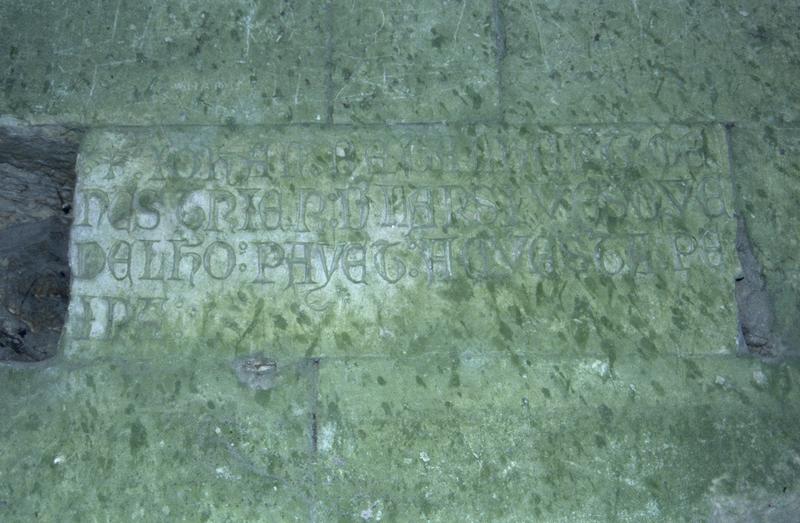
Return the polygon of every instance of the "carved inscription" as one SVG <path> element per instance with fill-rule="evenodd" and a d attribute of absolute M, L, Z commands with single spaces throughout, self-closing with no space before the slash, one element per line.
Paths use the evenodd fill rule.
<path fill-rule="evenodd" d="M 86 325 L 80 336 L 111 336 L 130 321 L 153 322 L 170 298 L 164 289 L 188 289 L 217 284 L 256 288 L 265 295 L 294 292 L 308 295 L 325 292 L 334 282 L 356 289 L 363 286 L 448 285 L 455 281 L 486 282 L 587 276 L 650 278 L 658 274 L 717 269 L 730 262 L 719 232 L 731 215 L 727 181 L 704 129 L 679 129 L 638 131 L 537 132 L 510 136 L 478 130 L 393 136 L 325 135 L 304 141 L 272 135 L 243 144 L 195 141 L 145 140 L 123 135 L 119 147 L 105 147 L 87 156 L 81 167 L 87 173 L 77 191 L 71 255 L 75 282 L 96 282 L 109 293 L 77 297 Z"/>
<path fill-rule="evenodd" d="M 280 188 L 198 189 L 168 194 L 168 189 L 110 193 L 94 187 L 78 191 L 76 229 L 112 231 L 111 238 L 95 238 L 74 242 L 75 278 L 94 278 L 104 271 L 117 281 L 157 280 L 194 282 L 198 277 L 225 280 L 235 274 L 250 284 L 280 283 L 284 286 L 326 284 L 337 271 L 353 283 L 366 283 L 371 280 L 395 284 L 414 269 L 424 272 L 429 283 L 459 275 L 473 279 L 508 276 L 520 270 L 538 274 L 568 271 L 586 272 L 593 270 L 613 275 L 643 271 L 686 270 L 694 263 L 714 267 L 723 262 L 718 234 L 712 220 L 728 211 L 718 193 L 708 194 L 707 187 L 719 188 L 723 181 L 717 177 L 698 180 L 660 180 L 635 187 L 584 185 L 578 187 L 417 185 L 336 186 L 327 192 L 308 186 L 289 191 Z M 697 236 L 685 231 L 663 232 L 665 216 L 679 219 L 692 212 L 708 217 L 710 223 Z M 620 232 L 611 232 L 597 223 L 632 221 L 640 227 L 619 225 Z M 394 271 L 387 269 L 387 259 L 411 259 L 412 268 L 398 260 Z M 558 225 L 569 223 L 584 231 L 560 232 Z M 363 241 L 346 240 L 363 232 Z"/>

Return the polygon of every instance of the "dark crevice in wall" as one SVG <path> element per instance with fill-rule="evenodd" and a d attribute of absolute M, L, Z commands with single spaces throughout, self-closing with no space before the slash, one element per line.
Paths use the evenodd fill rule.
<path fill-rule="evenodd" d="M 740 355 L 755 355 L 767 360 L 776 359 L 781 355 L 780 344 L 774 333 L 774 319 L 771 301 L 763 268 L 755 253 L 742 209 L 739 193 L 739 186 L 736 179 L 735 159 L 732 133 L 735 126 L 732 122 L 724 125 L 728 157 L 729 173 L 731 179 L 737 227 L 735 247 L 741 270 L 735 281 L 735 294 L 738 318 L 738 349 Z"/>
<path fill-rule="evenodd" d="M 737 217 L 736 251 L 740 261 L 741 271 L 735 282 L 735 292 L 738 310 L 740 352 L 754 354 L 766 358 L 773 358 L 779 355 L 778 345 L 772 332 L 773 322 L 773 315 L 765 277 L 760 263 L 754 253 L 744 217 L 740 213 Z"/>
<path fill-rule="evenodd" d="M 70 275 L 68 263 L 69 228 L 72 217 L 72 200 L 75 183 L 75 165 L 80 141 L 83 135 L 83 129 L 58 126 L 29 126 L 13 125 L 0 126 L 0 253 L 0 361 L 32 362 L 44 360 L 56 355 L 68 308 Z"/>

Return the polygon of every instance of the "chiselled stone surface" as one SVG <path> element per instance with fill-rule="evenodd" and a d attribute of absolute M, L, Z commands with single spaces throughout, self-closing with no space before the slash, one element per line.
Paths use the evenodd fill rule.
<path fill-rule="evenodd" d="M 610 360 L 630 352 L 691 354 L 727 352 L 735 342 L 735 319 L 731 283 L 738 267 L 732 249 L 734 231 L 726 155 L 721 127 L 669 127 L 613 128 L 395 128 L 382 131 L 194 128 L 187 130 L 96 132 L 87 137 L 79 158 L 71 252 L 74 276 L 66 352 L 75 358 L 119 352 L 147 355 L 186 351 L 197 345 L 224 355 L 264 350 L 278 357 L 374 355 L 396 357 L 442 351 L 596 355 Z"/>
<path fill-rule="evenodd" d="M 266 4 L 244 1 L 214 2 L 102 0 L 95 2 L 37 0 L 28 2 L 3 2 L 0 7 L 0 70 L 3 74 L 0 112 L 38 122 L 78 122 L 88 124 L 238 123 L 317 122 L 325 117 L 325 44 L 323 11 L 309 3 L 270 2 Z"/>
<path fill-rule="evenodd" d="M 682 3 L 657 0 L 635 0 L 628 2 L 606 2 L 502 0 L 506 24 L 507 52 L 502 64 L 505 115 L 510 122 L 535 120 L 548 122 L 761 120 L 770 118 L 797 120 L 800 98 L 795 72 L 798 62 L 797 2 L 751 0 L 737 3 L 693 2 Z"/>

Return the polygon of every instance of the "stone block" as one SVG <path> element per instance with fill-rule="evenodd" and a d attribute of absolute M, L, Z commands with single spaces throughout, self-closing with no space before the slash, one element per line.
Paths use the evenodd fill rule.
<path fill-rule="evenodd" d="M 433 126 L 419 129 L 351 130 L 190 128 L 153 133 L 147 130 L 97 131 L 86 137 L 79 159 L 71 253 L 74 278 L 65 351 L 69 357 L 92 358 L 115 353 L 140 355 L 210 353 L 233 356 L 262 351 L 279 360 L 286 358 L 374 355 L 400 357 L 452 350 L 475 353 L 548 354 L 603 357 L 611 365 L 625 354 L 684 354 L 727 353 L 735 346 L 736 320 L 732 281 L 739 268 L 733 249 L 735 231 L 722 127 L 513 128 Z"/>
<path fill-rule="evenodd" d="M 304 365 L 286 366 L 272 390 L 254 390 L 240 384 L 229 367 L 212 358 L 178 358 L 166 352 L 147 361 L 130 358 L 108 358 L 80 366 L 58 365 L 35 368 L 1 368 L 0 374 L 7 392 L 0 408 L 2 417 L 0 459 L 0 515 L 4 521 L 75 521 L 96 519 L 161 521 L 170 520 L 307 520 L 311 506 L 313 463 L 310 446 L 310 411 L 308 374 Z"/>
<path fill-rule="evenodd" d="M 797 120 L 800 95 L 793 73 L 798 59 L 798 34 L 793 23 L 799 7 L 778 0 L 766 2 L 758 0 L 721 5 L 713 2 L 676 3 L 653 0 L 583 2 L 503 0 L 502 4 L 507 45 L 501 73 L 505 116 L 509 121 L 566 123 L 761 120 Z"/>
<path fill-rule="evenodd" d="M 318 513 L 323 520 L 384 519 L 551 521 L 584 520 L 654 520 L 705 519 L 716 513 L 723 520 L 740 512 L 786 514 L 797 500 L 781 489 L 795 485 L 797 446 L 792 435 L 798 410 L 790 398 L 796 371 L 729 357 L 645 359 L 635 355 L 622 359 L 611 373 L 603 360 L 529 357 L 518 370 L 516 361 L 506 356 L 469 355 L 455 351 L 451 354 L 430 354 L 398 361 L 358 358 L 322 362 L 320 378 Z M 775 485 L 770 493 L 756 486 Z"/>
<path fill-rule="evenodd" d="M 4 96 L 0 97 L 0 111 L 34 122 L 78 123 L 87 125 L 268 123 L 315 122 L 325 119 L 325 35 L 323 10 L 312 5 L 281 2 L 258 4 L 249 1 L 213 2 L 100 0 L 96 3 L 39 0 L 22 2 L 4 2 L 0 7 L 0 66 Z"/>
<path fill-rule="evenodd" d="M 332 101 L 335 123 L 414 122 L 461 122 L 494 121 L 498 115 L 498 95 L 495 28 L 491 2 L 471 0 L 458 2 L 446 0 L 399 2 L 381 0 L 367 3 L 333 2 L 333 92 Z"/>

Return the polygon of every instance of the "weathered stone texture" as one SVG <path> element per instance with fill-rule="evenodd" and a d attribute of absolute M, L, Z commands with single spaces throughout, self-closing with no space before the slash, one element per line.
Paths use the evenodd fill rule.
<path fill-rule="evenodd" d="M 734 176 L 741 215 L 747 226 L 755 257 L 761 269 L 768 298 L 772 351 L 777 354 L 787 351 L 796 354 L 800 351 L 800 327 L 796 322 L 800 292 L 800 245 L 798 205 L 800 201 L 800 130 L 794 127 L 742 126 L 732 129 L 732 147 L 735 164 Z"/>
<path fill-rule="evenodd" d="M 481 127 L 370 131 L 251 130 L 238 132 L 217 128 L 165 131 L 156 136 L 145 130 L 94 133 L 87 137 L 80 158 L 71 258 L 74 274 L 67 353 L 77 356 L 122 352 L 162 352 L 164 344 L 187 339 L 221 352 L 267 351 L 287 357 L 374 355 L 392 358 L 440 351 L 521 351 L 532 354 L 595 354 L 607 357 L 638 351 L 681 354 L 723 353 L 736 341 L 732 282 L 739 266 L 731 248 L 736 233 L 722 128 L 673 126 L 587 129 L 493 128 Z"/>
<path fill-rule="evenodd" d="M 34 304 L 66 306 L 65 249 L 72 269 L 68 320 L 57 357 L 35 364 L 5 363 L 0 369 L 0 520 L 285 521 L 792 521 L 800 506 L 797 372 L 798 304 L 798 56 L 798 2 L 463 0 L 276 2 L 15 0 L 0 3 L 0 113 L 31 123 L 81 124 L 86 136 L 2 118 L 13 130 L 0 130 L 0 254 L 3 309 L 2 359 L 41 359 L 20 353 L 20 331 L 32 317 L 46 324 L 51 350 L 64 316 L 35 315 Z M 71 173 L 79 140 L 77 186 Z"/>
<path fill-rule="evenodd" d="M 85 124 L 245 123 L 314 122 L 325 117 L 325 34 L 323 10 L 309 3 L 280 2 L 256 3 L 246 1 L 228 2 L 143 1 L 109 0 L 89 2 L 38 0 L 30 2 L 4 2 L 0 7 L 0 28 L 3 51 L 0 55 L 0 71 L 4 71 L 0 111 L 36 122 L 75 122 Z"/>
<path fill-rule="evenodd" d="M 68 241 L 75 179 L 75 159 L 81 132 L 60 127 L 30 128 L 9 125 L 0 128 L 0 237 L 0 266 L 2 277 L 0 281 L 0 361 L 37 361 L 55 356 L 65 319 L 69 297 Z"/>

